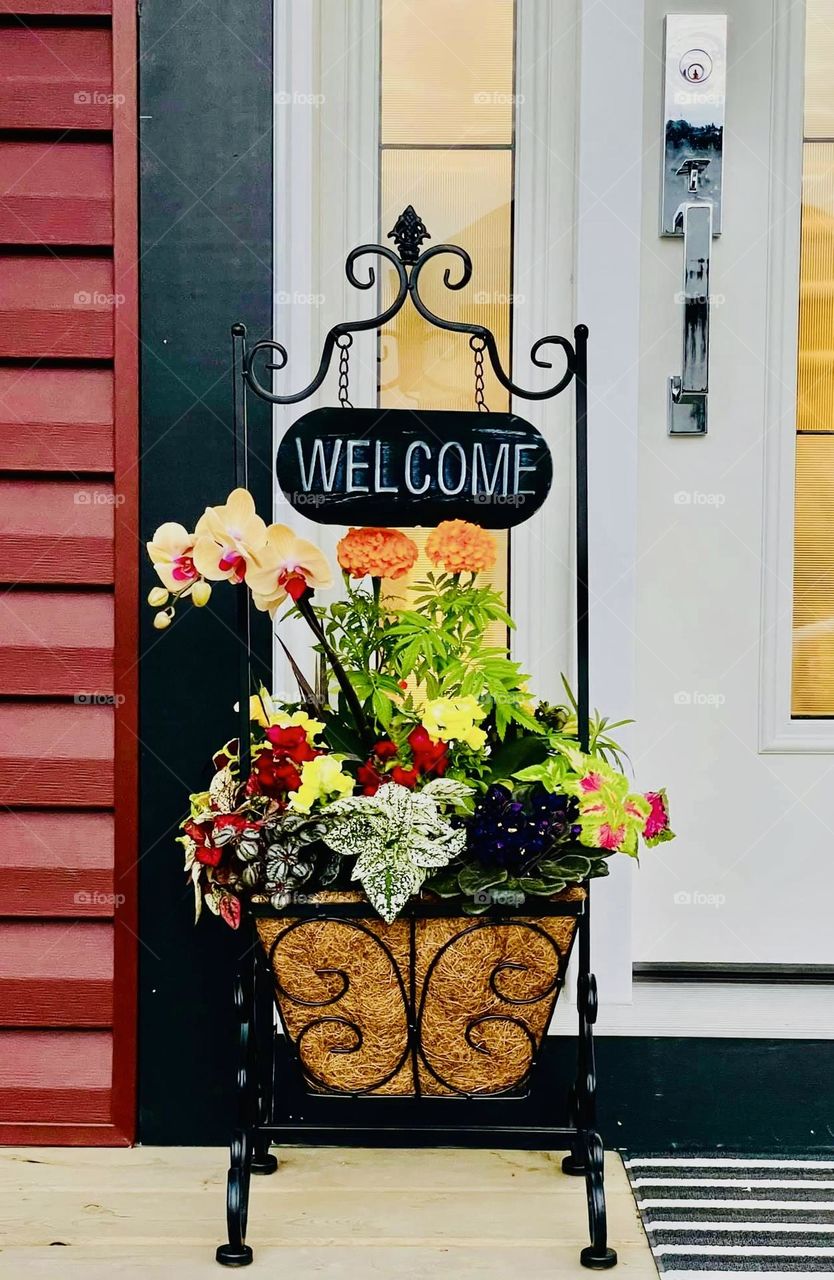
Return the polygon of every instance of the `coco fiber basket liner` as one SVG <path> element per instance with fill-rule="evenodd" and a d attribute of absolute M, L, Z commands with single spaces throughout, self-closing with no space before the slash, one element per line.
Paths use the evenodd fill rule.
<path fill-rule="evenodd" d="M 258 911 L 256 929 L 272 969 L 276 1002 L 286 1035 L 293 1044 L 308 1087 L 315 1092 L 396 1096 L 465 1096 L 498 1094 L 522 1090 L 550 1020 L 564 978 L 585 891 L 576 886 L 552 899 L 553 914 L 485 916 L 441 915 L 405 916 L 388 925 L 371 912 L 358 893 L 326 891 L 309 897 L 315 915 Z"/>

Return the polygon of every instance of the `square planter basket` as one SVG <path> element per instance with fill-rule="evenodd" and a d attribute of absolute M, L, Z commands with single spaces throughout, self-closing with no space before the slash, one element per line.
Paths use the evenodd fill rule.
<path fill-rule="evenodd" d="M 271 971 L 276 1005 L 285 1034 L 310 1092 L 358 1096 L 487 1096 L 523 1092 L 550 1022 L 565 975 L 586 891 L 577 885 L 521 914 L 467 916 L 451 905 L 419 904 L 389 925 L 380 919 L 358 892 L 322 891 L 279 912 L 265 903 L 252 902 L 256 929 Z"/>

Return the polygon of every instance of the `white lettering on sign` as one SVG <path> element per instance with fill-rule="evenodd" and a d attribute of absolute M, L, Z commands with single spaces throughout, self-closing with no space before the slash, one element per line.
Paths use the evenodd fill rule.
<path fill-rule="evenodd" d="M 355 473 L 363 471 L 367 472 L 369 468 L 369 461 L 355 458 L 356 450 L 369 448 L 370 442 L 366 440 L 348 440 L 347 445 L 347 481 L 344 492 L 351 493 L 365 493 L 369 492 L 368 486 L 357 481 Z"/>
<path fill-rule="evenodd" d="M 424 476 L 422 486 L 416 487 L 413 478 L 413 462 L 415 453 L 418 449 L 422 450 L 427 458 L 431 458 L 431 448 L 423 441 L 416 440 L 410 443 L 406 452 L 405 465 L 405 481 L 407 489 L 411 494 L 418 495 L 424 494 L 429 488 L 430 480 L 428 475 Z"/>
<path fill-rule="evenodd" d="M 461 492 L 466 482 L 467 472 L 466 456 L 462 445 L 458 442 L 446 442 L 441 448 L 438 459 L 437 475 L 439 487 L 445 495 L 454 496 Z M 445 475 L 447 457 L 452 450 L 457 450 L 459 467 L 458 482 L 453 486 L 447 485 Z"/>
<path fill-rule="evenodd" d="M 383 484 L 382 468 L 383 462 L 383 446 L 381 441 L 376 441 L 375 448 L 374 479 L 374 492 L 378 494 L 397 494 L 399 491 L 396 486 L 387 486 Z"/>
<path fill-rule="evenodd" d="M 317 492 L 332 494 L 336 488 L 346 494 L 397 495 L 403 486 L 410 495 L 419 496 L 438 491 L 446 497 L 455 497 L 467 490 L 474 497 L 507 497 L 513 495 L 535 495 L 536 489 L 526 487 L 526 476 L 536 474 L 537 445 L 513 442 L 511 455 L 509 442 L 474 442 L 468 445 L 454 440 L 445 442 L 438 448 L 419 438 L 409 443 L 404 455 L 390 451 L 386 441 L 362 439 L 316 439 L 305 443 L 298 437 L 295 442 L 302 490 L 306 493 Z"/>
<path fill-rule="evenodd" d="M 321 473 L 321 491 L 325 493 L 332 492 L 343 442 L 340 438 L 335 441 L 330 461 L 329 472 L 326 468 L 325 450 L 323 441 L 317 438 L 313 443 L 311 463 L 309 473 L 305 467 L 304 456 L 302 443 L 300 439 L 296 439 L 296 443 L 302 487 L 308 493 L 314 488 L 317 467 Z"/>
<path fill-rule="evenodd" d="M 479 442 L 475 442 L 473 449 L 472 490 L 473 497 L 482 494 L 494 496 L 497 492 L 501 495 L 506 496 L 508 492 L 509 452 L 509 446 L 507 442 L 500 443 L 491 478 L 488 479 L 485 453 L 483 445 Z M 496 490 L 500 470 L 503 474 L 502 488 Z M 479 466 L 483 481 L 483 486 L 479 487 Z"/>
<path fill-rule="evenodd" d="M 533 494 L 535 491 L 531 489 L 523 489 L 520 487 L 521 479 L 521 473 L 532 473 L 536 470 L 535 466 L 523 465 L 521 460 L 524 453 L 530 450 L 531 446 L 522 444 L 516 443 L 514 449 L 514 467 L 513 490 L 515 494 Z"/>

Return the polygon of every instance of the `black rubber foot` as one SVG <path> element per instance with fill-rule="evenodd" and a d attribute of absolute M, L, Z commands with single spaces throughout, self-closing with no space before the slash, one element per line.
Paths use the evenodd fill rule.
<path fill-rule="evenodd" d="M 253 1260 L 253 1250 L 247 1245 L 238 1247 L 227 1243 L 218 1247 L 216 1251 L 216 1261 L 222 1265 L 232 1267 L 250 1266 Z"/>
<path fill-rule="evenodd" d="M 572 1154 L 568 1154 L 563 1158 L 561 1166 L 563 1173 L 570 1176 L 585 1176 L 588 1167 Z"/>
<path fill-rule="evenodd" d="M 274 1173 L 278 1167 L 278 1158 L 273 1154 L 268 1152 L 261 1155 L 257 1154 L 253 1155 L 250 1168 L 252 1173 L 258 1175 L 266 1175 Z"/>
<path fill-rule="evenodd" d="M 581 1250 L 580 1257 L 581 1265 L 589 1269 L 605 1270 L 617 1266 L 618 1258 L 615 1249 L 607 1248 L 601 1253 L 596 1252 L 593 1246 L 589 1246 Z"/>

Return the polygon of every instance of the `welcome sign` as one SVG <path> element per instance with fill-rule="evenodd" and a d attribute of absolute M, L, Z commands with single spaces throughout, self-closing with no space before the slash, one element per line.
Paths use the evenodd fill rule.
<path fill-rule="evenodd" d="M 534 426 L 514 414 L 393 409 L 346 409 L 330 407 L 314 410 L 292 425 L 280 443 L 276 465 L 278 481 L 290 505 L 317 523 L 415 527 L 433 525 L 446 518 L 463 518 L 491 528 L 511 528 L 529 519 L 545 500 L 552 482 L 552 459 L 545 440 Z"/>

